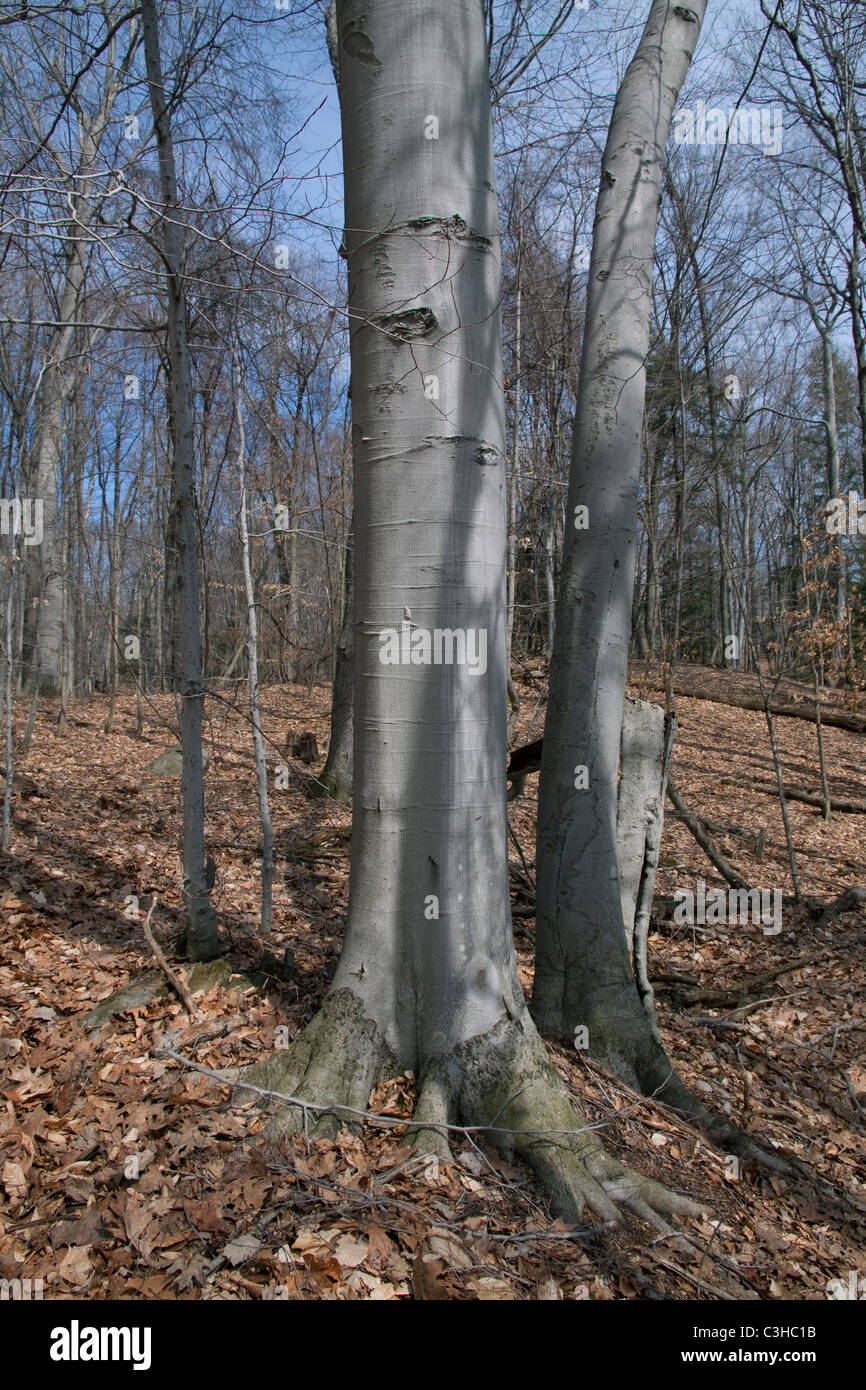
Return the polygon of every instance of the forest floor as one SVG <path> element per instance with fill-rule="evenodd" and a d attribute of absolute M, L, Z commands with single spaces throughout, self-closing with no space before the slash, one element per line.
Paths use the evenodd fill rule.
<path fill-rule="evenodd" d="M 14 812 L 12 849 L 0 862 L 0 1278 L 42 1279 L 45 1298 L 364 1299 L 826 1299 L 866 1291 L 866 913 L 852 910 L 821 928 L 815 908 L 785 905 L 781 934 L 765 935 L 760 925 L 676 925 L 669 915 L 654 924 L 649 948 L 662 1032 L 670 1055 L 695 1093 L 792 1163 L 785 1177 L 734 1165 L 662 1105 L 635 1096 L 582 1054 L 553 1048 L 555 1062 L 612 1153 L 707 1206 L 708 1217 L 685 1221 L 689 1245 L 634 1223 L 588 1236 L 555 1219 L 529 1172 L 466 1140 L 452 1165 L 413 1159 L 400 1125 L 272 1149 L 256 1138 L 266 1113 L 206 1074 L 181 1068 L 164 1044 L 212 1070 L 263 1058 L 314 1015 L 339 952 L 349 884 L 348 808 L 307 795 L 312 770 L 290 760 L 289 789 L 272 794 L 277 850 L 273 934 L 267 950 L 294 952 L 295 976 L 288 984 L 266 963 L 264 977 L 223 979 L 196 996 L 197 1022 L 172 993 L 126 1009 L 99 1028 L 83 1022 L 92 1006 L 155 965 L 141 926 L 155 892 L 154 933 L 168 955 L 180 929 L 179 780 L 144 775 L 144 766 L 174 738 L 171 697 L 147 699 L 143 739 L 136 738 L 134 699 L 119 700 L 112 733 L 103 732 L 108 700 L 75 702 L 62 737 L 50 706 L 41 707 Z M 793 891 L 763 714 L 680 697 L 673 771 L 683 801 L 713 825 L 719 849 L 755 887 Z M 217 863 L 216 902 L 231 966 L 253 975 L 263 962 L 257 933 L 259 838 L 253 765 L 243 708 L 210 702 L 207 843 Z M 789 811 L 803 895 L 827 901 L 866 881 L 865 818 L 791 802 Z M 291 687 L 264 691 L 271 764 L 279 760 L 288 729 L 311 730 L 326 747 L 330 689 Z M 656 894 L 721 882 L 689 833 L 668 807 Z M 837 796 L 866 798 L 863 735 L 829 727 L 824 734 L 831 790 Z M 813 790 L 818 784 L 815 726 L 781 717 L 776 724 L 786 783 Z M 519 877 L 527 870 L 512 843 L 516 945 L 524 985 L 531 986 L 533 921 Z M 532 663 L 524 669 L 517 744 L 539 737 L 543 726 L 544 672 Z M 534 854 L 535 776 L 509 813 L 530 878 Z M 398 1120 L 411 1114 L 415 1079 L 407 1074 L 377 1088 L 371 1108 Z M 636 665 L 630 692 L 658 696 L 649 674 Z"/>

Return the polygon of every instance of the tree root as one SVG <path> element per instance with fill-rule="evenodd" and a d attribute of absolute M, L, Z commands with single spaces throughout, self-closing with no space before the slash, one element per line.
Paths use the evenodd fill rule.
<path fill-rule="evenodd" d="M 790 1165 L 776 1154 L 764 1149 L 735 1124 L 706 1106 L 691 1092 L 669 1062 L 667 1076 L 661 1076 L 657 1067 L 655 1086 L 648 1077 L 639 1089 L 699 1126 L 720 1152 L 754 1162 L 766 1169 L 780 1174 L 790 1172 Z"/>
<path fill-rule="evenodd" d="M 778 1155 L 764 1149 L 734 1123 L 713 1111 L 693 1094 L 679 1075 L 661 1043 L 647 1025 L 647 1018 L 639 1003 L 612 1024 L 601 1009 L 594 1013 L 585 1010 L 583 1017 L 591 1043 L 590 1056 L 638 1094 L 667 1106 L 698 1126 L 721 1153 L 753 1161 L 769 1171 L 785 1173 L 790 1171 L 788 1163 Z M 535 1018 L 543 1035 L 567 1048 L 573 1046 L 568 1028 L 557 1019 Z M 572 1005 L 571 1017 L 577 1012 Z"/>
<path fill-rule="evenodd" d="M 560 1215 L 575 1223 L 588 1209 L 603 1222 L 619 1223 L 623 1210 L 665 1234 L 674 1232 L 676 1217 L 701 1215 L 703 1207 L 630 1169 L 609 1155 L 570 1097 L 526 1011 L 517 1019 L 505 1018 L 490 1031 L 458 1046 L 450 1055 L 433 1059 L 425 1068 L 410 1133 L 416 1151 L 450 1160 L 449 1133 L 465 1133 L 489 1140 L 507 1157 L 515 1156 L 527 1162 L 550 1195 Z M 304 1130 L 312 1136 L 333 1138 L 341 1124 L 354 1122 L 340 1107 L 365 1112 L 373 1086 L 403 1069 L 374 1021 L 364 1015 L 363 1004 L 347 989 L 338 989 L 327 997 L 319 1014 L 290 1046 L 232 1078 L 272 1091 L 294 1096 L 312 1106 L 334 1107 L 307 1123 L 306 1113 L 297 1105 L 282 1106 L 264 1130 L 273 1139 Z"/>
<path fill-rule="evenodd" d="M 668 1218 L 700 1215 L 704 1208 L 626 1167 L 607 1153 L 594 1130 L 589 1128 L 548 1057 L 545 1048 L 528 1018 L 500 1023 L 493 1031 L 464 1044 L 460 1050 L 461 1095 L 460 1108 L 464 1123 L 487 1124 L 489 1137 L 506 1156 L 516 1156 L 528 1163 L 566 1220 L 577 1220 L 587 1208 L 604 1221 L 620 1222 L 619 1206 L 662 1232 L 675 1231 Z"/>
<path fill-rule="evenodd" d="M 382 1078 L 399 1073 L 400 1067 L 373 1020 L 364 1016 L 362 1003 L 347 989 L 337 989 L 328 994 L 315 1018 L 289 1046 L 238 1074 L 232 1079 L 248 1081 L 261 1088 L 299 1097 L 312 1106 L 335 1107 L 331 1113 L 318 1114 L 309 1125 L 304 1111 L 299 1107 L 286 1106 L 279 1109 L 266 1128 L 265 1135 L 272 1139 L 303 1131 L 315 1137 L 334 1138 L 341 1125 L 348 1122 L 348 1117 L 339 1115 L 339 1106 L 366 1111 L 372 1087 Z"/>

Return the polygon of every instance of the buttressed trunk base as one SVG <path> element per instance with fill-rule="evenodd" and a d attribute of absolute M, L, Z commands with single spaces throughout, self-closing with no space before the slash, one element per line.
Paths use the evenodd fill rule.
<path fill-rule="evenodd" d="M 483 9 L 477 0 L 382 0 L 376 5 L 340 0 L 336 12 L 343 133 L 352 372 L 355 577 L 355 675 L 352 868 L 345 944 L 332 987 L 317 1017 L 292 1045 L 251 1070 L 253 1083 L 332 1109 L 319 1121 L 325 1133 L 340 1122 L 340 1105 L 365 1112 L 375 1082 L 410 1069 L 420 1080 L 414 1128 L 422 1149 L 448 1153 L 448 1125 L 482 1125 L 499 1145 L 529 1161 L 572 1219 L 588 1204 L 603 1220 L 616 1218 L 616 1201 L 663 1228 L 669 1215 L 697 1209 L 620 1166 L 585 1127 L 531 1022 L 517 974 L 510 920 L 506 807 L 505 439 L 500 328 L 500 251 Z M 273 1120 L 272 1133 L 299 1127 L 299 1108 L 289 1105 Z"/>

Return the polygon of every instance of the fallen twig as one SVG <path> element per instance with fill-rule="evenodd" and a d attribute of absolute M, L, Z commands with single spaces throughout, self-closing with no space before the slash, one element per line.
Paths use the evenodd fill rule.
<path fill-rule="evenodd" d="M 160 968 L 165 975 L 170 985 L 184 1005 L 193 1021 L 198 1021 L 199 1015 L 189 990 L 168 964 L 162 951 L 152 934 L 150 927 L 152 916 L 157 903 L 157 896 L 155 893 L 143 927 L 143 932 L 146 940 Z"/>

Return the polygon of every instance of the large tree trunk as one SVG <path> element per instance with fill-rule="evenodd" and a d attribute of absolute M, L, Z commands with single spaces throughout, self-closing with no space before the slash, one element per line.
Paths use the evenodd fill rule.
<path fill-rule="evenodd" d="M 178 606 L 180 617 L 180 727 L 183 756 L 182 791 L 183 813 L 183 882 L 188 918 L 188 951 L 193 959 L 209 959 L 219 953 L 218 923 L 211 903 L 205 864 L 202 735 L 203 701 L 197 530 L 195 510 L 194 441 L 191 374 L 186 327 L 186 314 L 175 166 L 161 69 L 155 0 L 142 0 L 142 18 L 147 77 L 157 141 L 162 203 L 161 226 L 166 274 L 171 397 L 170 425 L 173 448 L 173 481 L 177 559 Z"/>
<path fill-rule="evenodd" d="M 571 1216 L 588 1203 L 607 1219 L 616 1215 L 611 1193 L 647 1218 L 681 1203 L 613 1162 L 586 1129 L 566 1143 L 561 1131 L 577 1131 L 582 1124 L 529 1018 L 516 972 L 508 890 L 505 789 L 506 545 L 504 426 L 499 312 L 500 260 L 483 10 L 476 0 L 379 0 L 341 0 L 336 10 L 343 123 L 355 469 L 356 733 L 350 897 L 345 945 L 331 989 L 319 1015 L 293 1046 L 252 1071 L 255 1081 L 324 1106 L 365 1107 L 377 1079 L 410 1068 L 419 1076 L 419 1143 L 447 1150 L 443 1125 L 456 1121 L 494 1126 L 490 1137 L 530 1161 Z M 476 637 L 452 663 L 387 664 L 392 632 L 422 659 L 427 635 L 439 628 Z M 438 402 L 424 394 L 430 374 L 438 377 Z"/>
<path fill-rule="evenodd" d="M 705 8 L 704 0 L 687 9 L 654 0 L 641 41 L 618 92 L 603 160 L 594 231 L 567 516 L 577 519 L 577 507 L 588 507 L 588 530 L 569 526 L 563 559 L 540 782 L 537 845 L 537 953 L 532 1012 L 543 1033 L 569 1041 L 580 1026 L 588 1029 L 590 1051 L 638 1088 L 655 1089 L 671 1074 L 670 1064 L 653 1034 L 638 994 L 625 935 L 617 863 L 617 787 L 637 539 L 638 495 L 654 245 L 663 157 L 672 109 L 695 48 Z"/>

